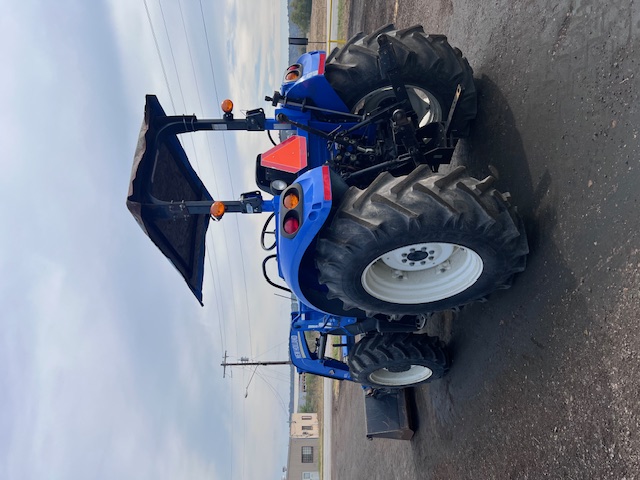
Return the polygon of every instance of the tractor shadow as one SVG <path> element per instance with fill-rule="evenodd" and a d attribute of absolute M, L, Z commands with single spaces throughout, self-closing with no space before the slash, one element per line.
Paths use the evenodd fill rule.
<path fill-rule="evenodd" d="M 456 429 L 466 429 L 466 418 L 487 415 L 497 390 L 510 390 L 506 373 L 528 371 L 533 363 L 538 370 L 548 373 L 555 368 L 555 348 L 550 347 L 556 325 L 546 318 L 553 302 L 562 302 L 562 293 L 574 289 L 578 283 L 549 234 L 557 220 L 554 203 L 547 198 L 552 179 L 547 170 L 535 183 L 531 176 L 526 152 L 512 112 L 506 99 L 496 84 L 486 75 L 477 81 L 479 91 L 479 111 L 471 137 L 460 142 L 451 166 L 464 165 L 471 176 L 481 178 L 491 174 L 497 177 L 496 188 L 502 192 L 509 191 L 524 221 L 530 248 L 527 269 L 516 276 L 511 288 L 491 294 L 486 302 L 469 305 L 456 312 L 445 312 L 434 314 L 427 329 L 428 334 L 438 336 L 448 344 L 453 366 L 446 378 L 416 389 L 415 395 L 421 429 L 417 432 L 413 446 L 415 455 L 428 455 L 427 450 L 432 447 L 434 433 L 446 445 L 447 440 L 454 441 Z M 573 307 L 586 314 L 587 308 L 584 301 L 578 298 Z"/>

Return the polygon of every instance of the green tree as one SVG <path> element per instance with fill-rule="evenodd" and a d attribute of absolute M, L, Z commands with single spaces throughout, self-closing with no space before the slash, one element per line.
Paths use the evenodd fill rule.
<path fill-rule="evenodd" d="M 290 18 L 291 22 L 296 24 L 303 31 L 305 35 L 309 32 L 310 23 L 312 6 L 312 0 L 291 0 L 291 14 Z"/>

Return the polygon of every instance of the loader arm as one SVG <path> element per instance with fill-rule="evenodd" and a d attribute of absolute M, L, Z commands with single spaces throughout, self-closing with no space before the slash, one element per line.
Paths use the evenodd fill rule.
<path fill-rule="evenodd" d="M 176 268 L 198 300 L 202 305 L 202 287 L 204 271 L 205 241 L 213 198 L 192 167 L 177 135 L 200 130 L 264 130 L 265 126 L 273 127 L 274 120 L 265 120 L 264 112 L 260 109 L 249 112 L 244 120 L 229 118 L 210 120 L 200 120 L 193 116 L 167 116 L 155 95 L 147 95 L 143 123 L 140 131 L 131 174 L 127 199 L 127 207 L 145 233 Z M 263 200 L 259 192 L 249 192 L 242 195 L 239 201 L 224 202 L 226 212 L 257 213 L 273 210 L 273 202 Z"/>

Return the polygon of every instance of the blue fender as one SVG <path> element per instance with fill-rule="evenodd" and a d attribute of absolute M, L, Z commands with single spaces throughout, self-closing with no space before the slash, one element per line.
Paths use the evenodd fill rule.
<path fill-rule="evenodd" d="M 279 207 L 277 211 L 277 225 L 276 234 L 277 244 L 278 272 L 294 295 L 308 306 L 313 304 L 305 297 L 300 284 L 300 268 L 304 254 L 317 237 L 319 232 L 328 218 L 332 204 L 331 184 L 329 167 L 325 165 L 310 170 L 301 175 L 278 199 Z M 283 200 L 290 189 L 296 189 L 302 193 L 300 215 L 300 227 L 294 236 L 285 235 L 283 228 L 283 222 L 288 210 L 283 204 Z"/>
<path fill-rule="evenodd" d="M 295 81 L 287 82 L 283 82 L 281 93 L 292 99 L 311 99 L 314 105 L 319 107 L 342 112 L 349 112 L 348 108 L 333 89 L 327 80 L 324 75 L 326 56 L 325 51 L 314 51 L 303 54 L 297 61 L 300 69 L 301 76 Z"/>

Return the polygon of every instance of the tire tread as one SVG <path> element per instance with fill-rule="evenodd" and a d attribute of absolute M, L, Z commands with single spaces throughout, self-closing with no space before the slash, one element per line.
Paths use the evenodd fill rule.
<path fill-rule="evenodd" d="M 480 181 L 464 175 L 465 167 L 458 167 L 448 174 L 428 174 L 425 170 L 414 172 L 406 177 L 395 178 L 388 173 L 381 173 L 369 187 L 363 190 L 353 187 L 348 191 L 342 204 L 337 210 L 331 223 L 321 232 L 316 248 L 316 263 L 319 273 L 319 282 L 327 287 L 330 296 L 342 300 L 346 308 L 359 308 L 371 316 L 377 315 L 419 314 L 454 308 L 482 299 L 503 285 L 510 285 L 513 275 L 523 270 L 526 264 L 528 245 L 523 223 L 516 211 L 490 183 L 487 179 Z M 488 279 L 476 290 L 469 289 L 456 295 L 429 303 L 399 304 L 380 300 L 366 293 L 360 283 L 361 270 L 383 252 L 401 245 L 407 235 L 416 242 L 443 241 L 438 238 L 451 238 L 447 242 L 464 245 L 474 250 L 481 248 L 495 256 L 483 259 L 495 262 L 496 267 L 483 273 Z M 478 247 L 478 241 L 486 247 Z"/>
<path fill-rule="evenodd" d="M 442 377 L 447 373 L 450 367 L 449 357 L 445 344 L 438 338 L 425 335 L 417 335 L 409 333 L 396 333 L 392 334 L 379 334 L 366 336 L 357 343 L 349 356 L 348 362 L 352 379 L 358 382 L 377 387 L 392 388 L 402 388 L 420 383 L 427 383 Z M 408 385 L 394 386 L 377 384 L 370 379 L 370 375 L 381 368 L 388 366 L 399 366 L 404 364 L 423 365 L 432 369 L 433 375 L 424 381 Z"/>

